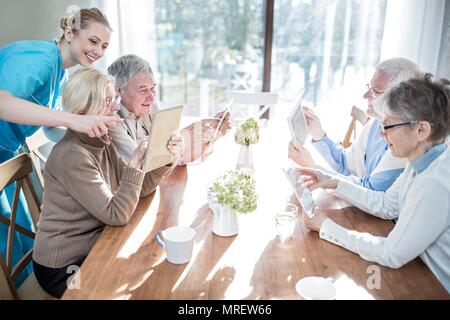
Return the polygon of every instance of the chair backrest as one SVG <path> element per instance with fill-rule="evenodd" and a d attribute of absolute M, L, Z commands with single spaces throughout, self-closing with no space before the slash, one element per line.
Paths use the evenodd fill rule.
<path fill-rule="evenodd" d="M 40 211 L 40 203 L 35 192 L 29 175 L 32 171 L 32 164 L 30 156 L 24 153 L 0 164 L 0 190 L 15 182 L 16 184 L 11 214 L 10 219 L 0 214 L 0 224 L 6 225 L 8 231 L 6 245 L 6 256 L 4 257 L 0 253 L 0 293 L 2 298 L 19 298 L 17 291 L 14 285 L 17 278 L 32 259 L 32 249 L 27 252 L 16 265 L 13 265 L 13 251 L 14 237 L 17 232 L 34 239 L 35 235 L 33 231 L 26 228 L 16 223 L 16 217 L 20 191 L 24 194 L 35 229 L 39 219 Z"/>
<path fill-rule="evenodd" d="M 43 174 L 44 166 L 47 160 L 49 154 L 54 144 L 51 140 L 48 139 L 44 132 L 43 128 L 41 128 L 31 136 L 27 138 L 23 147 L 23 151 L 29 153 L 34 169 L 35 169 L 31 176 L 32 183 L 39 198 L 41 202 L 44 188 L 44 181 Z"/>
<path fill-rule="evenodd" d="M 225 98 L 229 100 L 233 99 L 233 103 L 231 107 L 231 113 L 232 117 L 239 118 L 245 118 L 251 116 L 258 118 L 261 118 L 267 111 L 268 113 L 270 107 L 276 105 L 278 101 L 279 96 L 275 93 L 265 92 L 257 92 L 235 91 L 225 91 Z"/>
<path fill-rule="evenodd" d="M 351 144 L 352 136 L 353 134 L 353 140 L 356 139 L 356 132 L 357 122 L 362 123 L 360 124 L 365 125 L 369 120 L 370 119 L 365 112 L 361 109 L 355 106 L 352 107 L 351 115 L 352 119 L 347 130 L 343 140 L 342 144 L 344 148 L 348 148 Z"/>

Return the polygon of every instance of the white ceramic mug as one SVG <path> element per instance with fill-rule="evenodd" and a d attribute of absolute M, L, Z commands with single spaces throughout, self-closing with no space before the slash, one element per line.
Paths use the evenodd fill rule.
<path fill-rule="evenodd" d="M 193 246 L 196 233 L 195 230 L 189 227 L 174 226 L 162 231 L 158 231 L 155 236 L 155 239 L 160 246 L 166 250 L 167 259 L 170 263 L 177 264 L 184 264 L 189 262 L 191 258 L 193 250 Z"/>

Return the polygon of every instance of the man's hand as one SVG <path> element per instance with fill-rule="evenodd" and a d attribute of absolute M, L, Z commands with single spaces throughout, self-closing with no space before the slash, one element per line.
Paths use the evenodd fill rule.
<path fill-rule="evenodd" d="M 288 157 L 300 166 L 314 168 L 315 164 L 308 150 L 301 145 L 296 139 L 294 139 L 289 143 L 288 152 Z"/>
<path fill-rule="evenodd" d="M 325 131 L 322 128 L 320 121 L 318 117 L 314 112 L 314 111 L 307 107 L 303 107 L 303 110 L 308 129 L 309 132 L 314 140 L 318 140 L 322 139 L 325 135 Z"/>
<path fill-rule="evenodd" d="M 179 159 L 182 155 L 184 151 L 185 148 L 184 139 L 182 136 L 177 134 L 178 135 L 172 135 L 169 141 L 168 140 L 167 149 L 171 152 L 172 156 L 172 159 Z"/>
<path fill-rule="evenodd" d="M 222 137 L 223 136 L 231 129 L 230 116 L 230 112 L 226 111 L 223 111 L 216 114 L 214 117 L 221 119 L 224 113 L 225 112 L 227 112 L 219 130 L 218 137 Z M 215 125 L 213 123 L 213 127 L 216 128 L 219 123 L 218 121 Z"/>
<path fill-rule="evenodd" d="M 220 112 L 215 115 L 213 119 L 206 119 L 202 120 L 202 124 L 204 129 L 203 132 L 203 143 L 212 143 L 216 142 L 211 140 L 215 138 L 213 136 L 223 116 L 225 111 L 224 112 Z M 230 114 L 228 111 L 224 119 L 221 124 L 215 140 L 223 136 L 231 129 L 230 118 Z"/>

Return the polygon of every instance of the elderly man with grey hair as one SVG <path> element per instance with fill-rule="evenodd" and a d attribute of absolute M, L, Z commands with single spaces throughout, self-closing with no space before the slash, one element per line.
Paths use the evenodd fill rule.
<path fill-rule="evenodd" d="M 334 143 L 326 134 L 321 125 L 319 118 L 311 109 L 304 107 L 304 112 L 309 132 L 312 138 L 312 144 L 320 154 L 335 171 L 358 185 L 372 190 L 383 191 L 388 189 L 403 171 L 406 163 L 405 159 L 394 157 L 388 147 L 388 143 L 380 134 L 380 118 L 373 105 L 374 101 L 389 89 L 404 81 L 414 78 L 421 78 L 423 74 L 416 63 L 404 58 L 392 58 L 379 63 L 375 68 L 375 72 L 363 97 L 368 101 L 367 115 L 373 119 L 367 123 L 358 138 L 349 148 L 345 149 L 338 143 Z M 316 166 L 307 149 L 295 141 L 291 141 L 289 148 L 289 157 L 299 165 L 307 167 Z"/>
<path fill-rule="evenodd" d="M 117 114 L 125 120 L 109 129 L 109 133 L 117 150 L 125 160 L 129 159 L 138 144 L 139 140 L 149 135 L 151 127 L 151 115 L 158 109 L 155 101 L 156 89 L 156 85 L 152 69 L 147 61 L 135 55 L 126 55 L 119 58 L 109 66 L 108 73 L 116 78 L 116 83 L 118 92 L 121 98 L 121 104 Z M 219 123 L 219 118 L 223 115 L 219 112 L 214 118 L 198 121 L 185 128 L 180 131 L 180 135 L 183 136 L 185 143 L 185 148 L 183 153 L 177 164 L 182 165 L 203 158 L 210 149 L 209 145 L 215 141 L 211 141 L 214 132 Z M 229 118 L 228 114 L 220 127 L 216 138 L 224 135 L 230 129 Z"/>

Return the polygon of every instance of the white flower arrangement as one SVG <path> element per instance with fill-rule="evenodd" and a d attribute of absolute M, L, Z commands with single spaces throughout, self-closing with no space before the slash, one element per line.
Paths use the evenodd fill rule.
<path fill-rule="evenodd" d="M 214 201 L 223 206 L 226 206 L 239 213 L 247 213 L 256 210 L 257 204 L 256 183 L 253 177 L 252 171 L 245 169 L 241 169 L 239 170 L 231 170 L 226 172 L 214 180 L 213 184 L 210 191 Z"/>
<path fill-rule="evenodd" d="M 257 121 L 253 118 L 249 118 L 243 123 L 240 126 L 237 130 L 234 136 L 235 141 L 236 143 L 247 147 L 251 144 L 255 144 L 259 142 L 259 125 Z"/>

